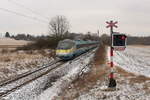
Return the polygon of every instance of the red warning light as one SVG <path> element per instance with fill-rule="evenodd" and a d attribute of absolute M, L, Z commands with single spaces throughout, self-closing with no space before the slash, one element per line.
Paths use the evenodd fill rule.
<path fill-rule="evenodd" d="M 123 36 L 121 38 L 122 40 L 126 40 L 124 39 L 127 37 Z"/>

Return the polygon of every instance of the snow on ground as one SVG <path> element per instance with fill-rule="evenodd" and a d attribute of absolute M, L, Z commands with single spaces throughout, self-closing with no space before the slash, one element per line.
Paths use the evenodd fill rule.
<path fill-rule="evenodd" d="M 57 96 L 62 92 L 63 92 L 64 89 L 68 87 L 71 82 L 78 78 L 78 76 L 83 72 L 81 71 L 86 72 L 89 66 L 88 65 L 89 63 L 92 59 L 94 55 L 95 54 L 91 54 L 91 55 L 88 56 L 90 57 L 84 56 L 85 57 L 74 62 L 72 62 L 71 66 L 73 67 L 65 76 L 61 78 L 56 82 L 54 84 L 51 88 L 49 88 L 45 91 L 38 97 L 34 100 L 54 100 L 52 99 L 56 100 Z"/>
<path fill-rule="evenodd" d="M 102 85 L 100 81 L 99 82 L 98 80 L 97 85 L 94 86 L 93 89 L 92 88 L 89 92 L 82 95 L 78 98 L 74 100 L 150 100 L 150 92 L 148 92 L 143 89 L 144 87 L 143 83 L 141 84 L 135 83 L 137 84 L 129 84 L 128 81 L 123 83 L 124 84 L 117 84 L 117 89 L 119 90 L 113 91 L 103 91 L 101 88 Z M 147 84 L 150 84 L 150 81 L 147 81 Z"/>
<path fill-rule="evenodd" d="M 49 62 L 53 61 L 53 59 L 49 57 L 49 52 L 50 54 L 49 50 L 46 54 L 48 56 L 43 55 L 39 53 L 41 51 L 31 51 L 33 52 L 29 51 L 28 52 L 24 51 L 21 51 L 11 52 L 7 51 L 9 52 L 2 54 L 0 51 L 0 60 L 1 58 L 0 63 L 0 82 L 4 80 L 8 79 L 12 77 L 14 77 L 18 75 L 29 71 L 35 69 L 44 65 L 44 64 L 51 63 Z"/>
<path fill-rule="evenodd" d="M 117 81 L 117 90 L 113 91 L 105 91 L 100 88 L 103 87 L 105 82 L 101 80 L 98 80 L 96 85 L 92 86 L 93 88 L 88 91 L 85 92 L 77 91 L 80 95 L 74 100 L 150 100 L 150 80 L 145 77 L 140 78 L 139 76 L 142 75 L 149 77 L 150 77 L 150 61 L 149 63 L 150 57 L 150 47 L 141 47 L 129 46 L 125 51 L 117 52 L 115 52 L 115 58 L 114 56 L 115 65 L 116 65 L 127 71 L 123 77 L 123 73 L 119 72 L 115 74 Z M 42 77 L 35 81 L 9 95 L 4 99 L 7 100 L 53 100 L 51 99 L 57 100 L 61 100 L 56 98 L 62 93 L 64 89 L 68 87 L 68 86 L 79 74 L 79 73 L 83 67 L 85 67 L 93 56 L 93 55 L 88 56 L 90 57 L 84 57 L 78 60 L 73 62 L 69 62 L 64 65 L 59 69 Z M 128 72 L 135 73 L 132 75 L 130 74 L 126 75 Z M 56 80 L 52 80 L 50 79 L 54 77 Z M 48 83 L 50 88 L 46 88 Z M 60 78 L 56 78 L 55 76 L 59 77 Z M 107 69 L 108 65 L 106 65 Z M 109 50 L 108 53 L 109 55 Z"/>
<path fill-rule="evenodd" d="M 28 41 L 22 40 L 17 40 L 9 38 L 0 38 L 0 45 L 25 45 L 31 42 Z"/>
<path fill-rule="evenodd" d="M 140 47 L 131 46 L 127 47 L 125 51 L 115 51 L 114 57 L 114 61 L 116 65 L 130 72 L 134 73 L 138 75 L 143 75 L 149 77 L 150 77 L 150 47 L 146 46 Z"/>
<path fill-rule="evenodd" d="M 145 77 L 143 77 L 146 76 L 149 77 L 150 77 L 150 47 L 142 47 L 128 46 L 125 51 L 120 51 L 115 52 L 114 59 L 116 65 L 117 65 L 128 72 L 121 73 L 123 72 L 121 72 L 115 73 L 116 78 L 117 82 L 117 86 L 115 91 L 102 90 L 103 85 L 104 86 L 109 86 L 103 81 L 98 80 L 96 85 L 94 85 L 92 89 L 91 89 L 87 92 L 80 93 L 80 91 L 78 91 L 81 95 L 74 100 L 150 100 L 150 79 Z M 108 51 L 108 59 L 109 57 L 109 49 Z M 133 74 L 127 73 L 129 72 L 135 73 Z M 143 76 L 140 76 L 141 75 L 145 75 Z M 108 67 L 107 64 L 106 67 Z M 143 78 L 140 78 L 141 77 Z"/>
<path fill-rule="evenodd" d="M 50 100 L 56 96 L 63 91 L 62 90 L 62 89 L 67 87 L 69 83 L 75 79 L 80 74 L 82 68 L 84 67 L 86 68 L 82 71 L 88 71 L 85 69 L 89 66 L 86 66 L 89 62 L 93 56 L 91 53 L 87 55 L 80 58 L 80 59 L 70 62 L 68 62 L 63 65 L 55 70 L 51 72 L 46 75 L 45 75 L 30 83 L 23 87 L 18 90 L 17 90 L 3 98 L 1 99 L 4 100 L 37 100 Z M 60 78 L 61 77 L 63 78 Z"/>

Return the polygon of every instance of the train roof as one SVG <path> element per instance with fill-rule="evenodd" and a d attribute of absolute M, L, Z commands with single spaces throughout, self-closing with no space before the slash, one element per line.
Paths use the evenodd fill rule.
<path fill-rule="evenodd" d="M 94 41 L 88 40 L 87 41 L 81 40 L 74 40 L 66 39 L 59 42 L 61 42 L 74 43 L 77 45 L 87 44 L 94 43 L 98 43 L 98 41 Z"/>
<path fill-rule="evenodd" d="M 76 45 L 88 44 L 93 43 L 98 43 L 98 41 L 94 41 L 88 40 L 87 41 L 81 40 L 75 40 Z"/>
<path fill-rule="evenodd" d="M 63 40 L 59 42 L 76 42 L 74 40 L 66 39 Z"/>

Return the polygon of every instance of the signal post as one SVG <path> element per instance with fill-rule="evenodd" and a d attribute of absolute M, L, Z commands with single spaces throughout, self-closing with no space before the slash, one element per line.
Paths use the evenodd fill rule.
<path fill-rule="evenodd" d="M 116 80 L 114 79 L 114 75 L 113 64 L 114 66 L 113 61 L 113 53 L 112 40 L 113 31 L 113 27 L 117 28 L 118 26 L 115 25 L 119 22 L 115 22 L 111 21 L 109 22 L 105 22 L 109 25 L 105 27 L 108 28 L 110 28 L 110 36 L 111 40 L 110 53 L 110 65 L 111 71 L 109 77 L 109 82 L 108 87 L 111 88 L 115 88 L 117 84 L 116 85 Z"/>
<path fill-rule="evenodd" d="M 121 51 L 125 50 L 126 46 L 126 44 L 127 36 L 125 34 L 121 34 L 118 32 L 113 32 L 113 27 L 117 28 L 119 27 L 115 24 L 119 23 L 117 22 L 109 21 L 111 22 L 105 22 L 109 25 L 105 27 L 108 28 L 110 28 L 110 36 L 111 40 L 110 51 L 110 66 L 111 70 L 109 76 L 109 82 L 108 87 L 111 88 L 115 88 L 117 84 L 115 79 L 114 78 L 114 70 L 113 65 L 114 67 L 113 58 L 113 53 L 114 49 L 116 51 Z"/>

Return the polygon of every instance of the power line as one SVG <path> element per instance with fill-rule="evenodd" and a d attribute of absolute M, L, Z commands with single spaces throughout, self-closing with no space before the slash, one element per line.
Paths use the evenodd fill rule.
<path fill-rule="evenodd" d="M 38 18 L 30 16 L 20 13 L 7 9 L 3 8 L 0 8 L 1 11 L 2 9 L 2 11 L 11 13 L 21 16 L 32 19 L 32 20 L 36 20 L 47 24 L 48 22 L 44 20 L 42 20 Z"/>
<path fill-rule="evenodd" d="M 44 16 L 41 14 L 35 11 L 30 8 L 27 7 L 22 4 L 18 3 L 13 0 L 7 0 L 10 2 L 14 4 L 27 10 L 37 15 L 38 15 L 43 18 L 47 20 L 49 20 L 49 18 L 45 16 Z"/>

